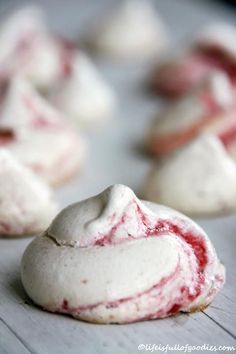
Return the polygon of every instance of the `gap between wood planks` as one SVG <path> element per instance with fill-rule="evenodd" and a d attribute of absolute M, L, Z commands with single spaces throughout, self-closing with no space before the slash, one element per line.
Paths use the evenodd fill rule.
<path fill-rule="evenodd" d="M 204 311 L 200 311 L 211 320 L 218 326 L 222 329 L 234 339 L 236 340 L 236 336 L 231 332 L 228 330 L 217 321 L 214 319 Z"/>
<path fill-rule="evenodd" d="M 0 319 L 0 320 L 10 331 L 19 341 L 27 351 L 31 354 L 36 354 L 36 352 L 30 348 L 26 342 L 18 335 L 19 334 L 15 332 L 1 316 Z"/>

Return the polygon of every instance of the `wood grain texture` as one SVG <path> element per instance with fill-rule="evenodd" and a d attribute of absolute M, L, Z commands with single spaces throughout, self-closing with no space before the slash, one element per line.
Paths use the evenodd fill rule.
<path fill-rule="evenodd" d="M 211 239 L 214 244 L 223 264 L 225 265 L 227 273 L 226 274 L 226 284 L 224 288 L 224 291 L 220 292 L 213 304 L 203 312 L 209 316 L 221 326 L 236 338 L 236 269 L 235 265 L 236 261 L 236 217 L 234 215 L 228 217 L 215 219 L 207 222 L 205 221 L 199 222 L 207 230 Z"/>
<path fill-rule="evenodd" d="M 219 255 L 227 269 L 227 280 L 226 285 L 210 307 L 203 312 L 187 315 L 183 314 L 172 318 L 126 325 L 97 325 L 84 323 L 65 316 L 48 313 L 33 305 L 27 297 L 21 285 L 19 269 L 21 257 L 26 246 L 31 240 L 27 239 L 12 240 L 0 239 L 0 354 L 23 354 L 27 353 L 40 354 L 109 354 L 138 353 L 137 345 L 141 343 L 160 344 L 200 345 L 204 344 L 219 345 L 235 345 L 236 327 L 236 253 L 236 216 L 199 221 L 211 238 Z M 88 134 L 90 146 L 88 163 L 80 178 L 57 190 L 57 197 L 61 207 L 100 192 L 109 185 L 115 183 L 123 183 L 128 185 L 138 193 L 150 166 L 149 158 L 141 154 L 138 148 L 160 102 L 148 96 L 141 85 L 150 66 L 130 64 L 118 66 L 98 60 L 96 62 L 107 79 L 115 89 L 118 95 L 119 104 L 110 123 L 99 130 Z M 236 15 L 218 7 L 213 8 L 211 3 L 206 1 L 174 0 L 156 1 L 173 37 L 173 43 L 211 19 L 223 19 L 235 21 Z M 106 0 L 94 1 L 76 0 L 41 0 L 49 15 L 51 27 L 76 39 L 85 25 L 93 21 L 95 15 L 113 1 Z M 8 5 L 0 6 L 0 10 L 15 6 L 16 0 L 9 0 Z"/>
<path fill-rule="evenodd" d="M 29 354 L 30 352 L 18 337 L 18 336 L 13 333 L 12 329 L 8 326 L 4 320 L 0 318 L 0 353 L 3 354 Z"/>

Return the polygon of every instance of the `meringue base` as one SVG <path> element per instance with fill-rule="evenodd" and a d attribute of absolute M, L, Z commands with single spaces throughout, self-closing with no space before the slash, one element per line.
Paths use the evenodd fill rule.
<path fill-rule="evenodd" d="M 74 319 L 88 323 L 104 325 L 105 324 L 118 324 L 118 325 L 135 323 L 137 322 L 151 320 L 161 320 L 165 318 L 149 318 L 147 317 L 142 319 L 138 318 L 134 320 L 125 322 L 116 320 L 114 316 L 112 315 L 111 315 L 107 318 L 100 318 L 97 316 L 84 316 L 76 315 L 72 312 L 65 312 L 65 310 L 59 311 L 61 310 L 56 310 L 44 307 L 36 303 L 31 299 L 29 297 L 28 301 L 42 310 L 47 312 L 56 313 L 74 318 Z M 186 315 L 195 313 L 203 311 L 210 306 L 211 302 L 207 304 L 202 304 L 201 306 L 195 307 L 194 307 L 188 311 L 182 311 L 178 312 L 173 316 L 177 316 L 182 314 L 186 314 Z"/>

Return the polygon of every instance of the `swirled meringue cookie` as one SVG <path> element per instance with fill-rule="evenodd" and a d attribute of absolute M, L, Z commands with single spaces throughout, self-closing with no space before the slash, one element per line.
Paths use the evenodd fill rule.
<path fill-rule="evenodd" d="M 215 72 L 211 74 L 197 87 L 188 94 L 169 105 L 157 117 L 153 123 L 146 139 L 146 145 L 149 151 L 157 155 L 163 155 L 171 152 L 180 147 L 194 138 L 201 133 L 207 132 L 224 137 L 227 142 L 226 136 L 229 129 L 232 131 L 232 126 L 234 122 L 235 104 L 235 94 L 231 85 L 226 75 L 220 72 Z"/>
<path fill-rule="evenodd" d="M 0 29 L 0 45 L 1 49 L 0 56 L 0 75 L 2 80 L 8 81 L 15 73 L 23 73 L 31 80 L 33 84 L 43 90 L 51 88 L 58 80 L 67 75 L 68 68 L 70 64 L 71 52 L 71 48 L 63 41 L 56 38 L 49 33 L 46 26 L 43 12 L 35 6 L 30 6 L 21 9 L 9 16 L 3 23 Z"/>
<path fill-rule="evenodd" d="M 203 29 L 199 35 L 197 35 L 193 41 L 192 47 L 184 51 L 182 55 L 178 56 L 160 64 L 152 71 L 150 80 L 152 89 L 158 93 L 168 96 L 180 96 L 186 92 L 197 84 L 210 73 L 215 70 L 220 70 L 226 73 L 233 85 L 236 85 L 236 28 L 228 24 L 221 23 L 219 24 L 212 24 Z"/>
<path fill-rule="evenodd" d="M 234 160 L 230 157 L 218 138 L 210 135 L 203 135 L 181 149 L 157 161 L 153 167 L 144 185 L 143 192 L 143 196 L 149 200 L 164 204 L 174 208 L 188 215 L 198 215 L 203 216 L 223 214 L 236 211 L 236 186 L 235 182 L 236 176 L 236 165 Z"/>
<path fill-rule="evenodd" d="M 95 50 L 105 56 L 107 56 L 117 60 L 136 60 L 152 58 L 159 53 L 166 47 L 167 41 L 167 36 L 162 22 L 155 10 L 151 7 L 150 3 L 140 0 L 125 0 L 120 4 L 99 23 L 91 34 L 90 42 Z"/>
<path fill-rule="evenodd" d="M 22 258 L 21 269 L 22 282 L 27 293 L 34 302 L 49 311 L 69 314 L 78 319 L 100 323 L 122 323 L 167 317 L 180 311 L 190 312 L 202 309 L 210 303 L 224 283 L 225 272 L 208 237 L 201 228 L 188 218 L 175 211 L 159 205 L 139 200 L 129 188 L 123 185 L 114 185 L 95 197 L 69 206 L 59 213 L 45 233 L 33 241 L 27 248 Z"/>
<path fill-rule="evenodd" d="M 21 76 L 17 76 L 11 82 L 0 115 L 0 147 L 5 147 L 24 165 L 30 168 L 50 183 L 54 185 L 59 184 L 63 182 L 76 174 L 81 167 L 84 159 L 85 151 L 85 145 L 83 139 L 65 122 L 65 118 L 57 111 L 42 97 L 38 94 L 27 80 Z"/>
<path fill-rule="evenodd" d="M 97 125 L 107 119 L 114 109 L 116 99 L 113 91 L 103 79 L 99 72 L 88 57 L 80 51 L 74 55 L 72 63 L 72 74 L 62 81 L 51 96 L 51 100 L 56 106 L 67 114 L 75 125 L 80 126 Z"/>
<path fill-rule="evenodd" d="M 0 153 L 0 236 L 19 236 L 32 235 L 42 231 L 50 224 L 57 211 L 56 203 L 53 200 L 51 191 L 49 188 L 41 179 L 28 169 L 22 165 L 8 152 L 4 149 L 0 148 Z"/>

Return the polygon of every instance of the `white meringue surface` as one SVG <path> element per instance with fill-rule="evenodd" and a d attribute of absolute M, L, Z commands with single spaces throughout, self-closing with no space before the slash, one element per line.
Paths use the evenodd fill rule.
<path fill-rule="evenodd" d="M 91 36 L 91 43 L 96 50 L 102 54 L 118 60 L 136 60 L 152 58 L 164 49 L 167 43 L 167 34 L 161 19 L 156 12 L 147 1 L 137 0 L 126 0 L 119 3 L 95 28 Z"/>
<path fill-rule="evenodd" d="M 15 130 L 23 128 L 27 128 L 32 125 L 37 124 L 43 123 L 44 120 L 52 124 L 58 125 L 58 119 L 62 119 L 62 115 L 54 109 L 54 107 L 47 103 L 47 102 L 35 89 L 28 79 L 24 75 L 20 74 L 14 76 L 9 83 L 8 89 L 0 108 L 0 127 L 8 129 L 11 128 Z"/>
<path fill-rule="evenodd" d="M 58 108 L 65 112 L 74 124 L 78 126 L 98 125 L 100 123 L 108 119 L 114 108 L 116 99 L 113 91 L 112 90 L 102 77 L 88 56 L 81 51 L 79 51 L 74 57 L 72 65 L 72 74 L 57 87 L 56 91 L 52 96 L 52 100 Z"/>
<path fill-rule="evenodd" d="M 35 234 L 44 230 L 49 224 L 57 212 L 57 207 L 52 197 L 52 192 L 50 189 L 41 179 L 28 169 L 19 163 L 7 150 L 0 148 L 0 224 L 0 236 L 22 236 Z"/>
<path fill-rule="evenodd" d="M 39 89 L 47 92 L 60 80 L 62 73 L 63 69 L 63 65 L 61 55 L 61 51 L 60 44 L 57 40 L 46 33 L 47 34 L 41 34 L 35 42 L 34 45 L 28 55 L 28 59 L 23 67 L 19 71 L 24 73 L 33 84 Z"/>
<path fill-rule="evenodd" d="M 11 82 L 2 107 L 0 115 L 0 145 L 8 149 L 20 162 L 33 170 L 40 175 L 51 184 L 59 184 L 76 173 L 80 169 L 84 159 L 85 153 L 85 143 L 78 133 L 76 134 L 59 111 L 52 106 L 41 96 L 36 91 L 30 83 L 22 75 L 14 77 Z M 11 137 L 8 142 L 1 141 L 1 133 L 5 131 L 11 133 Z"/>
<path fill-rule="evenodd" d="M 213 215 L 236 211 L 236 186 L 235 182 L 236 176 L 236 164 L 230 157 L 221 143 L 216 137 L 208 135 L 202 135 L 172 154 L 157 161 L 154 165 L 145 182 L 143 189 L 143 194 L 146 199 L 167 205 L 189 215 Z"/>
<path fill-rule="evenodd" d="M 79 172 L 83 165 L 85 156 L 86 145 L 83 139 L 82 139 L 72 132 L 59 129 L 53 131 L 47 130 L 43 132 L 35 130 L 28 131 L 18 135 L 17 140 L 14 140 L 6 145 L 4 145 L 21 163 L 31 169 L 37 174 L 50 184 L 54 186 L 60 185 L 71 178 Z"/>
<path fill-rule="evenodd" d="M 27 293 L 35 303 L 50 311 L 65 313 L 86 321 L 105 323 L 121 323 L 166 317 L 181 311 L 190 312 L 207 306 L 223 284 L 225 276 L 224 268 L 220 263 L 213 247 L 203 230 L 188 218 L 175 211 L 156 204 L 140 201 L 129 188 L 123 185 L 114 185 L 95 197 L 74 204 L 61 211 L 44 234 L 34 240 L 27 248 L 22 258 L 21 271 L 22 282 Z"/>

